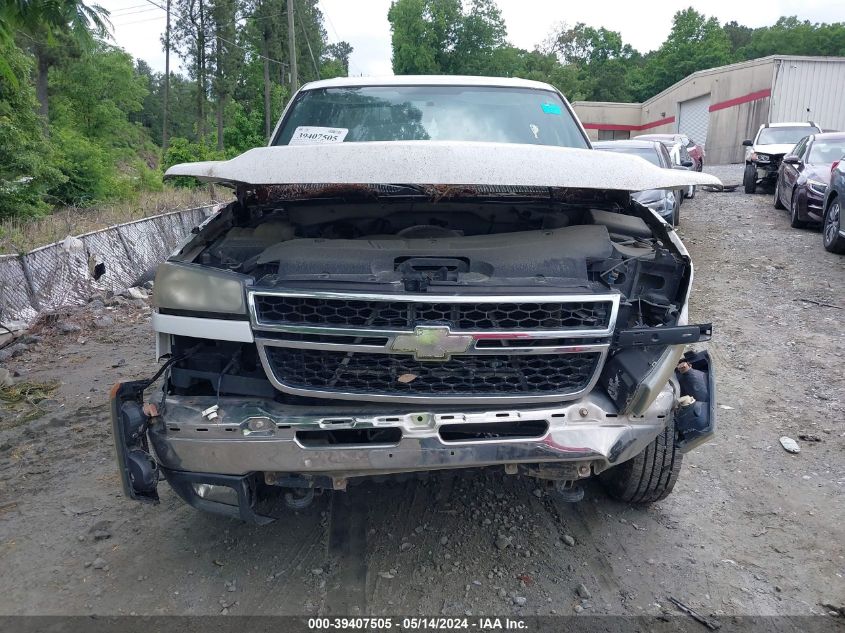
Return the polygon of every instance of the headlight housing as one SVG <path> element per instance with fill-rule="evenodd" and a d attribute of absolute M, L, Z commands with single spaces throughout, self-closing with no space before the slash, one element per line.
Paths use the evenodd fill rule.
<path fill-rule="evenodd" d="M 771 162 L 771 156 L 764 153 L 752 152 L 751 156 L 751 160 L 761 163 L 767 163 Z"/>
<path fill-rule="evenodd" d="M 174 262 L 165 262 L 158 267 L 155 280 L 153 302 L 156 307 L 163 309 L 247 315 L 244 284 L 249 278 L 243 275 L 194 265 Z"/>
<path fill-rule="evenodd" d="M 658 198 L 639 202 L 641 204 L 663 216 L 669 215 L 673 209 L 675 201 L 674 192 L 665 192 Z"/>
<path fill-rule="evenodd" d="M 822 182 L 810 179 L 808 179 L 807 184 L 809 189 L 813 192 L 820 195 L 825 195 L 827 189 L 827 185 Z"/>

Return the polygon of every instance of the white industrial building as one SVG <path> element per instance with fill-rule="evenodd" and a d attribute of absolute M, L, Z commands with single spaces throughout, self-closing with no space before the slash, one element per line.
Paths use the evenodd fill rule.
<path fill-rule="evenodd" d="M 823 129 L 845 130 L 845 57 L 814 57 L 776 55 L 696 72 L 642 103 L 620 103 L 576 101 L 572 105 L 593 140 L 627 138 L 646 133 L 684 133 L 706 147 L 706 162 L 710 164 L 740 162 L 744 159 L 743 139 L 752 138 L 761 124 L 769 122 L 798 121 L 812 120 Z"/>

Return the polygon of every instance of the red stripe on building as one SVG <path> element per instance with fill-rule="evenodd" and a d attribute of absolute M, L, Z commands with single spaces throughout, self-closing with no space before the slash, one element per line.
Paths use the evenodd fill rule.
<path fill-rule="evenodd" d="M 671 116 L 659 120 L 640 125 L 627 125 L 596 123 L 583 123 L 584 129 L 591 129 L 613 131 L 642 131 L 650 129 L 675 122 L 675 117 Z"/>
<path fill-rule="evenodd" d="M 771 89 L 767 88 L 732 99 L 713 104 L 709 106 L 709 111 L 712 112 L 724 109 L 745 103 L 765 98 L 771 96 Z"/>

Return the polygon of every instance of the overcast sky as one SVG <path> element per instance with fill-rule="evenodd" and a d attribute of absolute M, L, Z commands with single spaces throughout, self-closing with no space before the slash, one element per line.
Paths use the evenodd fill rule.
<path fill-rule="evenodd" d="M 688 1 L 651 0 L 647 2 L 636 2 L 632 0 L 600 0 L 575 2 L 571 0 L 497 0 L 506 23 L 510 42 L 519 47 L 529 49 L 542 42 L 557 23 L 564 22 L 571 25 L 580 22 L 621 32 L 624 41 L 642 52 L 657 48 L 669 33 L 673 13 L 691 5 L 701 12 L 718 18 L 722 23 L 733 20 L 754 27 L 773 24 L 780 15 L 793 15 L 816 22 L 835 22 L 845 19 L 842 0 L 774 0 L 750 1 L 726 0 Z M 347 40 L 355 48 L 350 61 L 351 74 L 377 75 L 392 74 L 391 65 L 390 29 L 386 17 L 391 0 L 319 0 L 324 14 L 329 41 Z M 112 12 L 115 42 L 135 57 L 145 59 L 156 71 L 164 70 L 164 57 L 159 39 L 165 28 L 165 12 L 149 4 L 149 0 L 99 0 L 99 4 Z M 154 0 L 158 4 L 164 4 L 165 0 Z"/>

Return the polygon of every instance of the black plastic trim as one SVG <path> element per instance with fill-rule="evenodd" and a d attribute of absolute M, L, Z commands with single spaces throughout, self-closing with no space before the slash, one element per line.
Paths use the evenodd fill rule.
<path fill-rule="evenodd" d="M 141 502 L 157 504 L 160 500 L 156 489 L 149 491 L 136 491 L 132 485 L 128 455 L 130 450 L 142 450 L 149 453 L 145 434 L 137 441 L 130 445 L 121 417 L 121 407 L 126 402 L 134 401 L 143 407 L 143 390 L 148 386 L 148 381 L 132 381 L 134 382 L 118 383 L 113 387 L 110 400 L 111 410 L 111 420 L 116 460 L 124 494 L 130 498 Z"/>
<path fill-rule="evenodd" d="M 711 358 L 707 350 L 698 352 L 686 352 L 683 360 L 690 364 L 694 370 L 706 373 L 706 396 L 699 395 L 694 404 L 687 407 L 680 407 L 675 413 L 675 428 L 677 432 L 676 445 L 681 452 L 686 452 L 709 440 L 715 435 L 716 427 L 716 406 L 717 398 L 715 382 L 715 374 Z M 683 382 L 682 387 L 682 395 L 691 395 L 684 393 Z"/>
<path fill-rule="evenodd" d="M 253 524 L 262 525 L 272 522 L 273 518 L 261 515 L 255 512 L 254 507 L 256 497 L 253 483 L 254 475 L 237 476 L 172 470 L 160 467 L 167 481 L 176 494 L 189 505 L 199 510 L 231 517 Z M 238 507 L 201 498 L 194 491 L 193 484 L 204 484 L 224 486 L 234 489 L 238 496 Z"/>
<path fill-rule="evenodd" d="M 711 340 L 712 334 L 712 323 L 705 324 L 631 329 L 618 331 L 616 337 L 615 344 L 616 348 L 631 348 L 651 346 L 659 346 L 697 343 Z"/>

